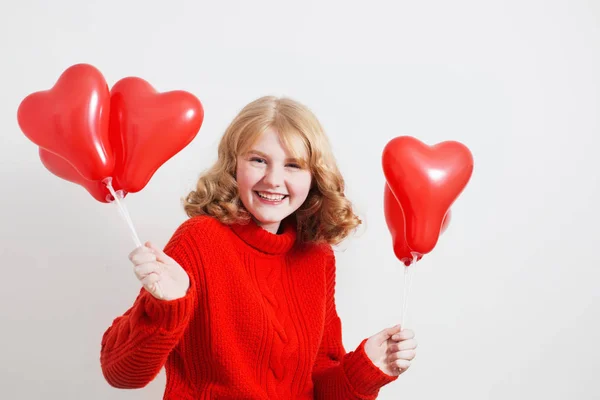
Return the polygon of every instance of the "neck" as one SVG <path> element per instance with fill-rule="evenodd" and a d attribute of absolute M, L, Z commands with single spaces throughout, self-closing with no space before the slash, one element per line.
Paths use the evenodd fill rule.
<path fill-rule="evenodd" d="M 257 225 L 271 233 L 276 234 L 277 234 L 281 224 L 281 221 L 265 223 L 262 223 L 254 219 Z"/>

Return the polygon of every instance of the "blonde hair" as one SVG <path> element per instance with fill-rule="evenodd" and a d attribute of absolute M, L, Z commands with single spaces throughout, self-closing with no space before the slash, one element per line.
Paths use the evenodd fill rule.
<path fill-rule="evenodd" d="M 292 139 L 299 137 L 304 145 L 308 158 L 307 163 L 312 176 L 313 184 L 306 200 L 296 211 L 297 225 L 300 240 L 307 242 L 337 244 L 350 234 L 362 221 L 353 213 L 351 202 L 344 195 L 345 184 L 336 164 L 330 145 L 321 125 L 313 113 L 305 106 L 291 99 L 265 96 L 250 103 L 243 108 L 227 128 L 218 146 L 218 158 L 215 164 L 200 176 L 195 189 L 188 194 L 184 201 L 185 212 L 190 217 L 201 215 L 211 215 L 226 224 L 248 221 L 251 217 L 250 213 L 245 209 L 240 199 L 235 178 L 237 157 L 247 151 L 261 134 L 270 128 L 277 131 L 285 147 L 292 153 L 299 152 L 292 145 Z"/>

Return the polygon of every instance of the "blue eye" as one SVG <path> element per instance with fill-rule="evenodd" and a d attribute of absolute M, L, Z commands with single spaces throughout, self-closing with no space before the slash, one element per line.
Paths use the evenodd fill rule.
<path fill-rule="evenodd" d="M 250 160 L 251 162 L 266 163 L 266 161 L 262 158 L 256 157 L 252 157 Z"/>
<path fill-rule="evenodd" d="M 301 169 L 301 166 L 297 164 L 291 163 L 293 164 L 291 164 L 286 165 L 292 168 L 299 169 Z"/>

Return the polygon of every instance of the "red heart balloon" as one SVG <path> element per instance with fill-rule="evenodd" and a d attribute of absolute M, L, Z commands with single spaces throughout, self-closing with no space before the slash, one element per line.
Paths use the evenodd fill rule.
<path fill-rule="evenodd" d="M 116 82 L 111 91 L 111 119 L 110 124 L 111 134 L 115 133 L 121 139 L 121 146 L 117 146 L 115 178 L 126 192 L 132 193 L 142 190 L 159 167 L 191 142 L 198 132 L 203 122 L 204 112 L 201 102 L 192 94 L 184 91 L 174 91 L 159 93 L 145 80 L 135 77 L 128 77 Z"/>
<path fill-rule="evenodd" d="M 405 231 L 405 222 L 402 208 L 394 196 L 387 183 L 384 188 L 384 213 L 387 227 L 392 237 L 394 253 L 398 260 L 408 267 L 413 263 L 413 256 L 412 251 L 406 242 Z M 440 232 L 440 235 L 445 232 L 449 225 L 451 218 L 451 210 L 449 209 L 443 220 Z M 416 261 L 422 260 L 423 255 L 415 253 L 417 257 Z"/>
<path fill-rule="evenodd" d="M 438 240 L 443 220 L 450 207 L 463 190 L 470 179 L 473 169 L 473 156 L 467 147 L 457 141 L 448 141 L 429 146 L 410 136 L 401 136 L 393 139 L 384 147 L 382 163 L 386 180 L 392 192 L 402 208 L 406 224 L 406 242 L 412 250 L 420 254 L 426 254 L 434 248 Z"/>
<path fill-rule="evenodd" d="M 51 89 L 30 94 L 19 105 L 17 116 L 20 127 L 26 137 L 39 146 L 67 160 L 83 176 L 89 180 L 101 180 L 111 175 L 115 163 L 112 149 L 109 142 L 109 132 L 110 96 L 109 89 L 102 74 L 93 66 L 85 64 L 77 64 L 64 71 Z"/>
<path fill-rule="evenodd" d="M 77 184 L 83 187 L 99 202 L 107 203 L 113 200 L 113 198 L 105 184 L 100 181 L 93 181 L 86 179 L 65 159 L 42 148 L 39 148 L 39 156 L 42 163 L 50 173 L 63 179 Z M 117 193 L 120 189 L 118 183 L 112 186 Z M 126 194 L 123 193 L 124 198 Z"/>

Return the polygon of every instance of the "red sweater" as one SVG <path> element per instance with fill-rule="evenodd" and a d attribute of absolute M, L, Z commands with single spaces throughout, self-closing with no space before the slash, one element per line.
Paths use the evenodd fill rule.
<path fill-rule="evenodd" d="M 190 275 L 190 287 L 185 297 L 170 301 L 158 300 L 142 288 L 132 307 L 123 315 L 115 319 L 103 336 L 101 352 L 102 371 L 109 384 L 118 388 L 140 388 L 152 381 L 165 365 L 167 379 L 164 400 L 205 399 L 375 399 L 382 386 L 396 379 L 383 373 L 369 360 L 364 351 L 365 339 L 354 352 L 346 353 L 342 343 L 341 322 L 337 314 L 334 300 L 335 278 L 335 259 L 330 246 L 297 243 L 295 223 L 284 222 L 282 234 L 273 234 L 254 224 L 228 226 L 209 216 L 190 218 L 179 227 L 165 248 L 165 252 L 179 263 Z"/>

